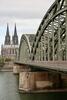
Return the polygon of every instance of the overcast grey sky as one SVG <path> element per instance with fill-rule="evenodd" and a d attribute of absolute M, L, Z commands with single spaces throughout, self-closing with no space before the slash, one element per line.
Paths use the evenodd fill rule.
<path fill-rule="evenodd" d="M 14 27 L 15 22 L 17 25 L 17 29 L 19 37 L 20 38 L 22 34 L 27 33 L 36 33 L 36 32 L 41 21 L 46 12 L 49 8 L 51 5 L 55 0 L 0 0 L 0 45 L 3 44 L 5 33 L 6 35 L 6 25 L 8 22 L 10 30 L 10 34 L 13 35 Z"/>
<path fill-rule="evenodd" d="M 54 3 L 52 2 L 56 0 L 0 0 L 0 16 L 2 17 L 6 17 L 4 16 L 8 17 L 12 17 L 13 18 L 14 17 L 23 19 L 21 18 L 30 18 L 28 19 L 33 18 L 42 18 L 44 14 L 52 3 Z"/>

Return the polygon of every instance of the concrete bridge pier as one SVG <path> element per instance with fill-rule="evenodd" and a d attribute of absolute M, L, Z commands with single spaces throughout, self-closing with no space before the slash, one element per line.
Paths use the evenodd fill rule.
<path fill-rule="evenodd" d="M 22 64 L 14 64 L 13 69 L 13 73 L 16 74 L 20 74 L 18 73 L 22 72 L 31 71 L 29 70 L 31 69 L 26 66 Z"/>
<path fill-rule="evenodd" d="M 52 89 L 50 90 L 54 89 L 58 89 L 67 88 L 67 75 L 59 73 L 48 71 L 38 71 L 32 72 L 30 68 L 28 66 L 21 64 L 15 64 L 13 68 L 13 70 L 14 74 L 18 74 L 19 76 L 19 90 L 30 91 L 41 90 L 48 89 Z"/>
<path fill-rule="evenodd" d="M 20 67 L 22 67 L 16 64 L 14 64 L 13 69 L 13 73 L 15 74 L 19 74 L 20 70 Z"/>
<path fill-rule="evenodd" d="M 35 88 L 35 75 L 33 73 L 29 72 L 20 72 L 19 75 L 19 90 L 30 91 L 30 90 L 34 90 Z"/>
<path fill-rule="evenodd" d="M 50 81 L 49 78 L 48 73 L 46 72 L 20 72 L 19 75 L 19 90 L 30 91 L 40 90 L 48 88 L 52 88 L 53 84 L 54 83 Z"/>

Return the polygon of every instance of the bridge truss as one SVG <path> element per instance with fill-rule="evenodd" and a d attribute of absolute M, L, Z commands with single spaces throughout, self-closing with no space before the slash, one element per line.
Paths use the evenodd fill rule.
<path fill-rule="evenodd" d="M 61 60 L 62 61 L 66 61 L 67 59 L 67 0 L 56 0 L 49 9 L 45 15 L 39 27 L 35 37 L 35 40 L 34 40 L 31 52 L 31 60 L 38 61 L 57 61 Z"/>
<path fill-rule="evenodd" d="M 32 46 L 30 46 L 29 40 L 26 35 L 23 35 L 20 43 L 19 53 L 19 57 L 18 60 L 20 61 L 16 62 L 16 63 L 35 67 L 42 68 L 46 69 L 51 70 L 61 71 L 67 73 L 67 0 L 55 0 L 55 1 L 49 9 L 45 15 L 39 27 L 35 36 L 34 41 Z M 25 53 L 26 52 L 28 53 Z"/>

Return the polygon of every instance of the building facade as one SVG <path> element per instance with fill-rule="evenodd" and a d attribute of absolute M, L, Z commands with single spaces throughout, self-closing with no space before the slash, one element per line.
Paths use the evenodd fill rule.
<path fill-rule="evenodd" d="M 12 60 L 14 60 L 18 51 L 19 45 L 18 41 L 18 37 L 17 32 L 16 25 L 15 23 L 14 35 L 12 36 L 12 40 L 9 33 L 9 27 L 7 23 L 7 27 L 5 39 L 4 43 L 1 47 L 1 53 L 2 57 L 8 58 Z"/>

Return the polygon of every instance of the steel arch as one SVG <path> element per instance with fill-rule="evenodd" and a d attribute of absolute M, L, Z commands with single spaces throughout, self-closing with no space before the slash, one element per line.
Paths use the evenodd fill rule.
<path fill-rule="evenodd" d="M 27 59 L 29 58 L 26 58 L 27 55 L 30 55 L 31 51 L 31 48 L 28 36 L 25 34 L 23 34 L 20 41 L 19 52 L 18 56 L 18 60 L 20 60 L 21 53 L 21 48 L 22 49 L 22 51 L 24 50 L 20 47 L 22 47 L 22 45 L 25 41 L 26 46 L 27 44 L 28 53 L 26 56 L 26 53 L 24 58 Z M 24 52 L 22 52 L 23 55 Z M 25 47 L 24 46 L 24 48 L 25 48 Z"/>
<path fill-rule="evenodd" d="M 55 53 L 57 49 L 57 52 L 60 51 L 61 48 L 60 45 L 61 40 L 62 42 L 64 41 L 66 48 L 64 46 L 64 53 L 66 49 L 66 53 L 62 56 L 65 56 L 66 54 L 66 57 L 64 58 L 60 57 L 57 53 L 58 58 L 57 60 L 59 60 L 59 59 L 66 60 L 67 58 L 67 45 L 66 46 L 67 42 L 67 33 L 66 35 L 67 31 L 67 1 L 65 0 L 56 0 L 47 12 L 42 21 L 40 25 L 36 34 L 34 42 L 32 47 L 31 54 L 31 59 L 34 60 L 55 60 Z M 47 37 L 47 41 L 46 39 L 47 45 L 44 47 L 46 48 L 48 49 L 42 50 L 39 49 L 42 49 L 45 44 L 45 42 L 44 38 L 45 38 Z M 49 45 L 50 43 L 48 42 L 52 41 L 51 46 L 52 54 L 50 51 Z M 52 58 L 49 57 L 51 55 L 46 53 L 48 52 L 51 53 Z M 48 33 L 48 37 L 46 36 L 44 35 L 46 35 L 46 31 L 48 32 L 47 35 Z M 39 52 L 42 52 L 38 54 L 37 55 L 37 50 L 39 50 Z M 47 59 L 43 59 L 46 57 L 42 56 L 45 54 L 45 56 L 49 56 L 45 58 Z M 36 59 L 39 54 L 40 58 L 38 59 Z M 49 37 L 50 33 L 53 35 L 51 36 L 50 35 Z M 56 38 L 55 34 L 58 35 Z M 63 26 L 64 28 L 64 29 L 62 28 Z M 59 42 L 54 42 L 57 41 Z M 57 24 L 55 25 L 53 24 Z M 51 38 L 50 40 L 50 36 Z M 58 27 L 57 25 L 58 24 Z M 51 32 L 50 31 L 51 29 Z M 61 32 L 63 33 L 60 33 Z M 38 46 L 39 45 L 41 46 Z M 63 49 L 63 46 L 62 47 Z"/>

